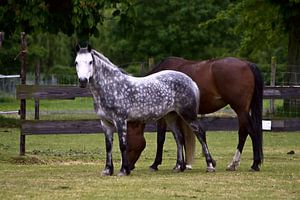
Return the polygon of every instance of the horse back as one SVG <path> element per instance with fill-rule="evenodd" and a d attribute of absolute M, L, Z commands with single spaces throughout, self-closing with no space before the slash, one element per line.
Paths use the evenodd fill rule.
<path fill-rule="evenodd" d="M 250 63 L 241 59 L 228 57 L 228 58 L 215 59 L 202 61 L 192 61 L 181 58 L 173 57 L 169 57 L 158 64 L 150 73 L 154 73 L 163 70 L 173 70 L 182 72 L 188 75 L 195 81 L 201 92 L 199 112 L 201 114 L 206 114 L 214 112 L 222 108 L 228 104 L 234 109 L 243 109 L 248 111 L 253 93 L 254 83 L 254 77 L 250 67 Z"/>

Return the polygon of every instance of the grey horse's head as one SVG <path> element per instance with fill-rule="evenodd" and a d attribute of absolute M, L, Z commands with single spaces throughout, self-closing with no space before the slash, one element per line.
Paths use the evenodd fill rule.
<path fill-rule="evenodd" d="M 80 84 L 80 87 L 85 88 L 86 86 L 93 74 L 94 69 L 93 66 L 94 62 L 93 57 L 91 52 L 92 50 L 90 45 L 86 45 L 88 46 L 86 48 L 82 48 L 78 45 L 76 45 L 77 57 L 76 55 L 75 63 L 76 69 Z"/>

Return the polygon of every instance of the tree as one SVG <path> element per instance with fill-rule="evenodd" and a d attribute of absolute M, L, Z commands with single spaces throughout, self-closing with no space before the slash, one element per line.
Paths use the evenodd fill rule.
<path fill-rule="evenodd" d="M 280 63 L 286 63 L 288 72 L 287 81 L 288 85 L 299 84 L 300 80 L 296 80 L 295 73 L 300 73 L 300 0 L 270 0 L 266 1 L 246 0 L 239 0 L 229 4 L 226 10 L 219 12 L 216 18 L 208 21 L 208 23 L 213 23 L 226 20 L 233 17 L 237 17 L 237 23 L 234 27 L 235 32 L 241 36 L 241 40 L 239 54 L 243 57 L 251 55 L 254 56 L 259 51 L 263 51 L 267 53 L 265 62 L 269 62 L 272 56 L 276 55 Z M 300 111 L 300 104 L 299 100 L 285 100 L 284 104 L 285 110 L 295 110 Z M 258 55 L 262 55 L 260 52 Z"/>
<path fill-rule="evenodd" d="M 237 55 L 251 60 L 258 63 L 269 63 L 272 56 L 276 55 L 279 59 L 280 62 L 286 62 L 287 48 L 287 41 L 286 34 L 282 25 L 282 17 L 279 13 L 279 6 L 273 5 L 267 1 L 245 0 L 238 0 L 230 3 L 226 9 L 222 10 L 218 13 L 216 18 L 209 19 L 205 24 L 218 24 L 223 23 L 234 18 L 236 19 L 234 25 L 233 23 L 232 31 L 239 39 Z"/>
<path fill-rule="evenodd" d="M 271 2 L 276 5 L 279 5 L 279 10 L 281 15 L 283 19 L 283 25 L 288 34 L 288 60 L 287 62 L 288 66 L 288 70 L 289 72 L 293 72 L 300 73 L 300 1 L 298 0 L 272 0 Z M 294 76 L 290 76 L 288 82 L 291 84 L 299 84 L 300 80 L 295 80 Z"/>
<path fill-rule="evenodd" d="M 289 85 L 300 85 L 300 80 L 299 76 L 300 72 L 300 0 L 274 0 L 271 2 L 280 6 L 280 13 L 283 18 L 283 22 L 285 29 L 288 33 L 288 40 L 289 38 L 288 47 L 288 54 L 287 71 L 290 73 L 287 73 L 287 81 Z M 300 111 L 300 99 L 289 99 L 284 101 L 284 109 L 292 111 L 298 114 Z"/>
<path fill-rule="evenodd" d="M 88 40 L 92 34 L 97 34 L 97 24 L 104 22 L 104 11 L 107 7 L 114 9 L 118 3 L 122 3 L 126 4 L 127 0 L 66 0 L 63 1 L 59 0 L 26 0 L 22 1 L 12 0 L 0 0 L 0 31 L 5 32 L 5 39 L 3 43 L 3 47 L 0 51 L 0 64 L 1 66 L 0 73 L 18 73 L 18 60 L 13 60 L 19 51 L 19 38 L 20 32 L 25 32 L 29 36 L 28 40 L 31 41 L 29 48 L 29 57 L 35 59 L 42 59 L 47 66 L 51 66 L 55 63 L 51 49 L 59 38 L 56 36 L 59 32 L 63 38 L 67 38 L 61 34 L 76 35 L 76 42 Z M 72 44 L 69 41 L 69 46 L 67 50 L 71 55 Z M 37 41 L 32 41 L 33 38 L 39 40 L 39 38 L 43 38 L 44 43 Z M 45 60 L 45 54 L 49 58 Z M 70 55 L 65 57 L 70 59 Z M 32 62 L 29 66 L 33 66 Z M 10 66 L 14 64 L 14 68 Z M 59 51 L 65 53 L 65 51 Z"/>
<path fill-rule="evenodd" d="M 35 32 L 46 32 L 53 33 L 62 32 L 69 35 L 76 33 L 80 37 L 86 38 L 97 31 L 96 27 L 99 22 L 103 22 L 103 10 L 106 4 L 115 1 L 104 0 L 100 1 L 96 0 L 67 0 L 63 1 L 59 0 L 26 0 L 22 1 L 6 0 L 0 1 L 0 26 L 5 33 L 9 36 L 16 32 L 24 31 L 28 34 Z"/>
<path fill-rule="evenodd" d="M 199 24 L 215 17 L 216 13 L 229 3 L 229 1 L 217 0 L 212 1 L 208 0 L 182 1 L 169 0 L 159 1 L 153 1 L 147 0 L 145 1 L 138 1 L 125 9 L 120 9 L 120 17 L 116 20 L 106 21 L 100 31 L 101 33 L 100 38 L 102 49 L 106 50 L 107 54 L 117 59 L 117 62 L 122 63 L 134 60 L 140 61 L 149 59 L 147 57 L 154 57 L 156 61 L 169 56 L 178 56 L 193 59 L 207 59 L 213 57 L 218 57 L 232 54 L 238 44 L 230 31 L 233 21 L 228 20 L 225 24 L 211 25 L 204 27 L 199 26 Z"/>

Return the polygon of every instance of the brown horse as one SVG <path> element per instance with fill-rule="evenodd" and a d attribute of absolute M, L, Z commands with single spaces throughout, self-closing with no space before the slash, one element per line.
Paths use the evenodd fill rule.
<path fill-rule="evenodd" d="M 263 81 L 259 70 L 256 65 L 247 61 L 234 58 L 215 59 L 204 61 L 191 61 L 175 57 L 171 57 L 162 61 L 152 69 L 149 74 L 164 70 L 174 70 L 182 72 L 191 77 L 197 84 L 201 92 L 199 114 L 206 114 L 214 112 L 229 104 L 232 109 L 236 112 L 239 123 L 239 128 L 238 132 L 239 140 L 236 152 L 230 164 L 228 165 L 227 170 L 236 170 L 239 165 L 241 156 L 246 139 L 249 134 L 252 141 L 253 155 L 253 162 L 251 169 L 255 171 L 260 171 L 259 166 L 262 162 L 263 158 L 262 139 L 263 141 L 262 128 L 262 107 Z M 166 124 L 159 120 L 158 125 L 157 149 L 155 162 L 149 167 L 155 171 L 162 160 L 163 145 L 165 138 Z M 137 159 L 129 161 L 132 167 L 141 153 L 142 149 L 131 152 Z M 135 129 L 134 135 L 143 136 L 143 127 Z M 135 149 L 136 143 L 128 148 Z M 128 136 L 134 133 L 128 132 Z"/>

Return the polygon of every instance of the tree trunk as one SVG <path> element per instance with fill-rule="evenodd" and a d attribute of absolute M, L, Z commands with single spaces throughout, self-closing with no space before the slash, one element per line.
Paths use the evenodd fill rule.
<path fill-rule="evenodd" d="M 288 22 L 289 28 L 289 36 L 288 57 L 287 78 L 286 76 L 288 85 L 300 85 L 300 15 L 292 17 L 291 17 Z M 290 99 L 292 100 L 285 100 L 284 103 L 284 109 L 286 112 L 290 112 L 295 113 L 292 115 L 300 115 L 300 101 L 299 99 L 295 100 Z"/>

